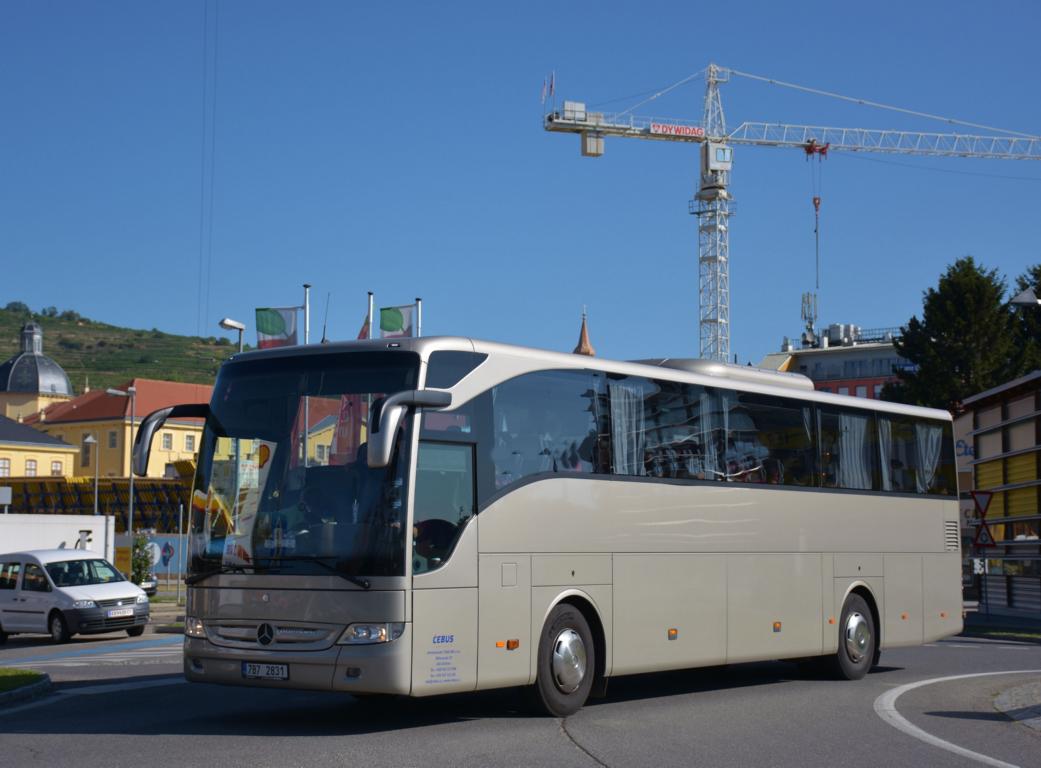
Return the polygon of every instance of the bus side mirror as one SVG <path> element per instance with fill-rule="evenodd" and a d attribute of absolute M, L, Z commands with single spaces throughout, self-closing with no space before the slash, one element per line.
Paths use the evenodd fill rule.
<path fill-rule="evenodd" d="M 209 404 L 188 404 L 172 406 L 157 410 L 149 414 L 142 422 L 137 432 L 133 448 L 132 463 L 133 473 L 140 477 L 146 477 L 152 441 L 157 430 L 170 418 L 206 418 L 209 414 Z"/>
<path fill-rule="evenodd" d="M 395 437 L 402 418 L 409 407 L 420 408 L 446 408 L 452 404 L 452 393 L 440 390 L 427 389 L 398 392 L 384 399 L 381 404 L 375 404 L 370 417 L 367 462 L 369 468 L 383 468 L 389 465 Z"/>

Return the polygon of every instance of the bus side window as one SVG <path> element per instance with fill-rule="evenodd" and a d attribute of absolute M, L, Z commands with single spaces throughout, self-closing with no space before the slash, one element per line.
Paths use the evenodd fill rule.
<path fill-rule="evenodd" d="M 468 443 L 442 443 L 421 441 L 417 461 L 413 529 L 413 572 L 419 574 L 440 568 L 450 555 L 466 523 L 475 513 L 474 503 L 473 445 Z"/>
<path fill-rule="evenodd" d="M 819 436 L 821 463 L 821 486 L 858 490 L 872 490 L 878 488 L 877 445 L 875 438 L 874 417 L 872 413 L 851 409 L 820 409 L 819 414 Z"/>

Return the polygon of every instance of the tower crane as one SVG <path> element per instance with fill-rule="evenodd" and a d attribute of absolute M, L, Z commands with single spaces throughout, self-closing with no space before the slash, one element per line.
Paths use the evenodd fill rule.
<path fill-rule="evenodd" d="M 551 132 L 580 134 L 582 156 L 602 157 L 605 136 L 700 144 L 701 164 L 698 190 L 688 209 L 698 220 L 699 311 L 699 353 L 702 358 L 725 362 L 730 358 L 729 221 L 734 209 L 729 187 L 734 145 L 747 145 L 798 148 L 809 154 L 825 154 L 830 151 L 871 152 L 892 154 L 1022 160 L 1041 160 L 1041 137 L 1015 133 L 865 101 L 785 83 L 723 67 L 710 63 L 704 71 L 706 83 L 702 123 L 634 116 L 629 110 L 614 114 L 588 111 L 584 102 L 564 101 L 562 110 L 554 109 L 544 116 L 544 129 Z M 813 126 L 762 122 L 744 122 L 728 133 L 720 93 L 720 85 L 729 82 L 734 75 L 873 106 L 1006 134 L 997 136 Z"/>

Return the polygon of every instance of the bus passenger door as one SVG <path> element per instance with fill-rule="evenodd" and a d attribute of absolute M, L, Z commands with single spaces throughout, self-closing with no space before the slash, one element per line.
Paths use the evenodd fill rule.
<path fill-rule="evenodd" d="M 478 612 L 477 525 L 474 474 L 474 444 L 420 440 L 417 460 L 412 535 L 413 605 L 412 693 L 417 696 L 473 690 L 477 682 L 477 616 Z"/>

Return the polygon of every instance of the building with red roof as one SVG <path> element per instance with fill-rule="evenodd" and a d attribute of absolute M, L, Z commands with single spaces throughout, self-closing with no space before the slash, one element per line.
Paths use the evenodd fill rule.
<path fill-rule="evenodd" d="M 98 475 L 106 477 L 127 477 L 130 473 L 133 438 L 142 419 L 150 413 L 161 408 L 184 403 L 209 402 L 212 391 L 212 386 L 136 378 L 114 389 L 123 392 L 134 390 L 133 404 L 130 397 L 113 394 L 106 390 L 94 390 L 68 401 L 54 404 L 25 419 L 26 424 L 79 448 L 79 454 L 72 469 L 75 476 L 93 476 L 98 461 Z M 175 462 L 194 459 L 199 447 L 203 425 L 200 419 L 168 420 L 154 438 L 148 470 L 148 477 L 174 476 L 172 468 Z M 96 451 L 86 439 L 92 434 L 98 442 Z"/>

